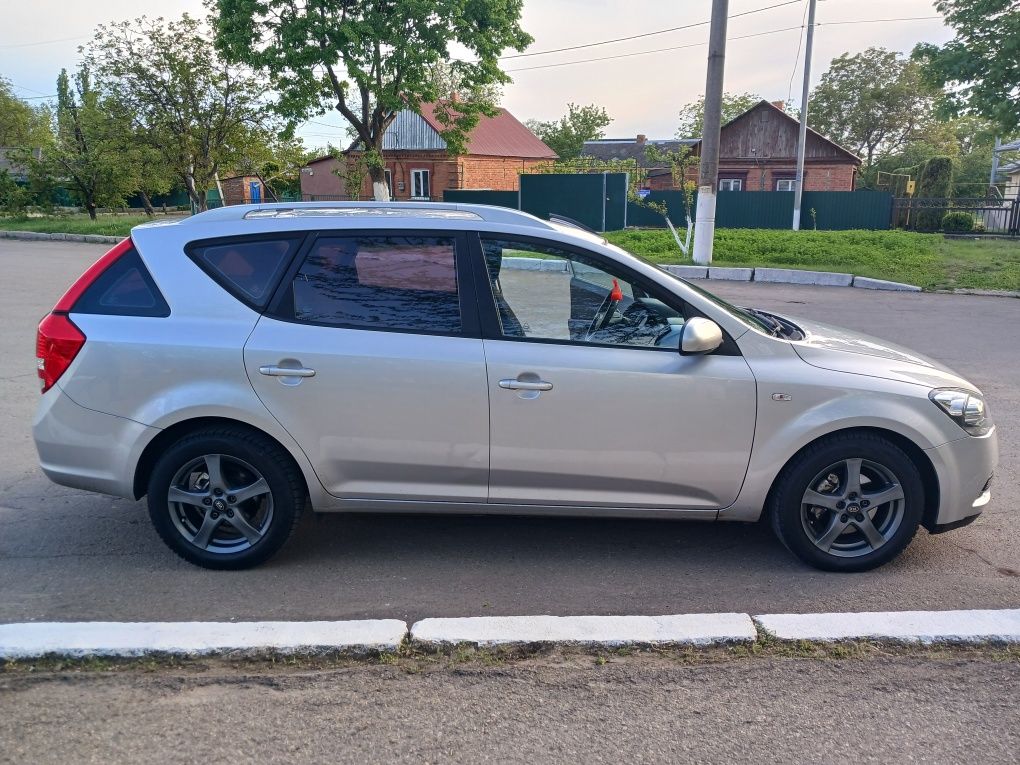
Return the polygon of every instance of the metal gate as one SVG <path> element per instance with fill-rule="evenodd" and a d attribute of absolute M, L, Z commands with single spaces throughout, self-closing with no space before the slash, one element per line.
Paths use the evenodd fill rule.
<path fill-rule="evenodd" d="M 973 216 L 975 221 L 975 232 L 1001 234 L 1015 236 L 1020 232 L 1020 199 L 997 200 L 984 198 L 895 198 L 893 207 L 892 227 L 920 231 L 939 231 L 942 227 L 942 220 L 947 212 L 964 212 Z"/>
<path fill-rule="evenodd" d="M 560 214 L 573 219 L 595 231 L 619 230 L 626 225 L 627 173 L 601 173 L 597 174 L 521 174 L 520 179 L 520 209 L 547 220 L 550 214 Z"/>

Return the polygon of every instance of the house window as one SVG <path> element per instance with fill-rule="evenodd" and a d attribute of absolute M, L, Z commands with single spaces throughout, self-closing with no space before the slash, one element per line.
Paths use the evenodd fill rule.
<path fill-rule="evenodd" d="M 420 199 L 427 200 L 431 198 L 430 187 L 430 171 L 426 169 L 416 169 L 411 171 L 411 184 L 412 182 L 411 195 L 412 199 Z"/>
<path fill-rule="evenodd" d="M 775 184 L 775 191 L 795 191 L 795 179 L 783 178 L 781 179 L 776 179 Z"/>
<path fill-rule="evenodd" d="M 742 191 L 742 179 L 736 178 L 723 178 L 719 180 L 719 191 Z"/>

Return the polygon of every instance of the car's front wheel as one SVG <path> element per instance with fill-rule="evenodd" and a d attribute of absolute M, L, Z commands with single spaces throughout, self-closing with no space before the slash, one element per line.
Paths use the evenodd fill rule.
<path fill-rule="evenodd" d="M 238 427 L 214 427 L 193 432 L 174 443 L 156 462 L 148 483 L 148 506 L 151 519 L 159 535 L 172 550 L 189 562 L 211 569 L 240 569 L 258 565 L 276 553 L 291 534 L 305 500 L 304 486 L 300 474 L 290 457 L 277 444 L 261 434 Z"/>
<path fill-rule="evenodd" d="M 823 570 L 849 572 L 869 570 L 884 564 L 896 556 L 910 543 L 918 528 L 924 509 L 924 487 L 917 466 L 898 446 L 877 435 L 866 433 L 848 433 L 829 436 L 800 453 L 783 471 L 771 496 L 768 511 L 773 528 L 780 540 L 803 561 Z"/>

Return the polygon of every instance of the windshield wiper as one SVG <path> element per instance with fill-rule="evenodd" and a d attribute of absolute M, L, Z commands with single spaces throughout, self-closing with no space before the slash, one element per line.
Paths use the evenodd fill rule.
<path fill-rule="evenodd" d="M 772 336 L 783 336 L 784 332 L 783 324 L 773 316 L 757 309 L 741 307 L 742 310 L 751 315 L 764 325 L 769 331 Z"/>

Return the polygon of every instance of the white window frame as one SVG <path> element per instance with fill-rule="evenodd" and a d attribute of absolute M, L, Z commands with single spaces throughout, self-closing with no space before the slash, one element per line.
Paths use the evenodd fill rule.
<path fill-rule="evenodd" d="M 718 191 L 743 191 L 743 179 L 737 178 L 720 178 Z"/>
<path fill-rule="evenodd" d="M 392 200 L 393 197 L 393 193 L 392 174 L 390 168 L 385 168 L 384 172 L 385 176 L 385 181 L 389 195 Z"/>
<path fill-rule="evenodd" d="M 410 173 L 411 181 L 411 199 L 416 200 L 431 200 L 431 171 L 427 168 L 413 168 Z M 421 195 L 415 193 L 416 189 L 422 184 L 416 184 L 416 178 L 421 178 L 423 173 L 426 180 L 425 184 L 427 188 L 423 189 L 429 193 Z"/>
<path fill-rule="evenodd" d="M 775 180 L 775 191 L 795 191 L 796 182 L 796 178 L 779 178 Z M 781 185 L 787 185 L 789 188 L 780 188 Z"/>

